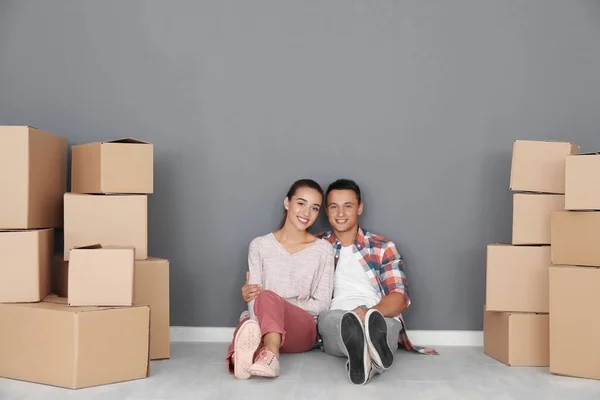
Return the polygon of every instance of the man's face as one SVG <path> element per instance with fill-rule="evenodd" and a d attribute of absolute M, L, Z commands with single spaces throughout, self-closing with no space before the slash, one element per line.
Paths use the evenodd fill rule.
<path fill-rule="evenodd" d="M 329 222 L 333 229 L 338 232 L 345 232 L 350 231 L 356 228 L 358 224 L 358 219 L 362 212 L 363 207 L 362 203 L 359 204 L 358 199 L 354 191 L 350 190 L 334 190 L 329 193 L 327 200 L 326 212 L 328 217 Z"/>

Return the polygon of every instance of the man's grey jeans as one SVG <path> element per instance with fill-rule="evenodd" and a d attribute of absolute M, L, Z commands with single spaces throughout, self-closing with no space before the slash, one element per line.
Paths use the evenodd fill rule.
<path fill-rule="evenodd" d="M 346 349 L 343 345 L 340 330 L 342 316 L 347 311 L 341 310 L 331 310 L 321 314 L 318 319 L 318 330 L 323 340 L 324 349 L 327 354 L 339 357 L 347 357 Z M 402 327 L 402 323 L 395 319 L 391 318 L 385 318 L 387 325 L 387 340 L 390 347 L 394 353 L 398 347 L 398 340 L 400 331 Z"/>

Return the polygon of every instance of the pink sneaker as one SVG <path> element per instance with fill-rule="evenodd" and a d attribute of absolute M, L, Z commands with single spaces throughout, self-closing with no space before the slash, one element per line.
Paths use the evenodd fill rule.
<path fill-rule="evenodd" d="M 262 348 L 257 357 L 254 363 L 249 369 L 249 373 L 254 376 L 276 378 L 280 373 L 280 369 L 279 362 L 276 356 L 269 350 L 265 348 Z"/>
<path fill-rule="evenodd" d="M 261 341 L 261 333 L 259 325 L 255 320 L 250 319 L 242 324 L 234 340 L 234 376 L 238 379 L 249 379 L 250 377 L 249 369 L 253 362 L 254 355 Z"/>

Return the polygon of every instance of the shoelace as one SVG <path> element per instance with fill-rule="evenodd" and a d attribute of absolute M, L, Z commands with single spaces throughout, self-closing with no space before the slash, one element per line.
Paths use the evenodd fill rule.
<path fill-rule="evenodd" d="M 270 366 L 274 359 L 274 355 L 263 348 L 259 354 L 257 358 L 257 362 L 261 362 L 266 364 Z"/>

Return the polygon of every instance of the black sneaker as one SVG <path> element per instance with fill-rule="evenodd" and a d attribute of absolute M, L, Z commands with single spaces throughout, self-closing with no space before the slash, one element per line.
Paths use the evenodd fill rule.
<path fill-rule="evenodd" d="M 390 368 L 394 361 L 394 354 L 387 341 L 387 324 L 383 315 L 378 310 L 370 309 L 367 313 L 365 318 L 367 346 L 371 357 L 374 363 L 378 369 L 386 370 Z"/>
<path fill-rule="evenodd" d="M 342 342 L 346 350 L 348 356 L 348 360 L 346 364 L 350 380 L 353 384 L 362 385 L 368 381 L 371 370 L 371 360 L 366 342 L 365 330 L 359 317 L 353 311 L 348 311 L 342 316 L 340 330 Z"/>

